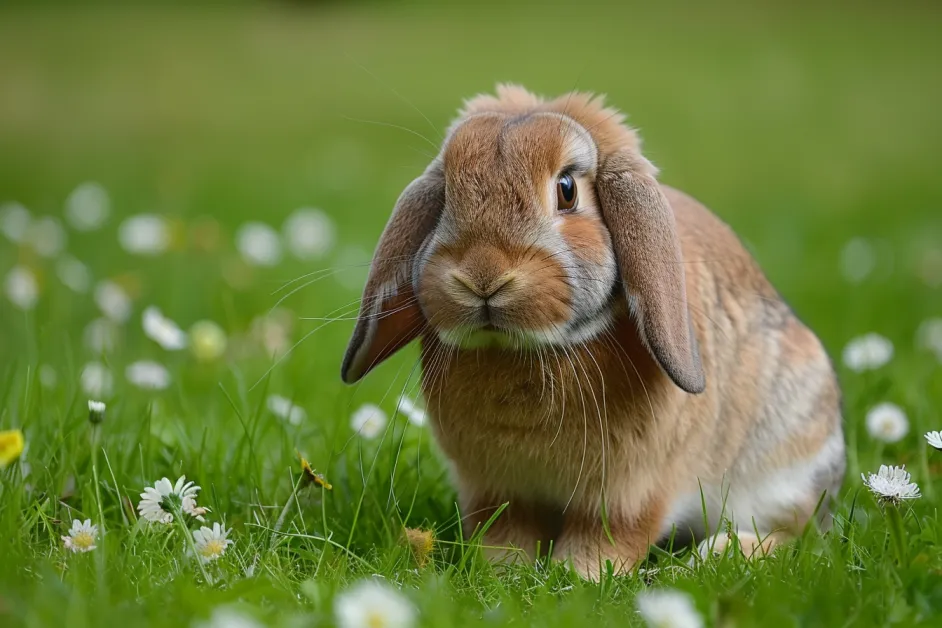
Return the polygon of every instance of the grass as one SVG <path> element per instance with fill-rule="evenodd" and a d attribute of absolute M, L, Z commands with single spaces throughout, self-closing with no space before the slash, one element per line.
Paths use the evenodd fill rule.
<path fill-rule="evenodd" d="M 113 278 L 134 290 L 134 313 L 112 353 L 94 356 L 83 343 L 84 326 L 99 314 L 90 295 L 72 293 L 57 281 L 52 263 L 2 240 L 0 273 L 20 263 L 38 272 L 42 294 L 34 311 L 0 305 L 0 429 L 22 428 L 29 447 L 21 462 L 0 472 L 0 621 L 11 626 L 179 626 L 207 618 L 217 606 L 234 604 L 269 626 L 331 625 L 333 600 L 350 583 L 375 573 L 398 583 L 419 609 L 422 626 L 504 625 L 564 626 L 637 624 L 633 596 L 647 586 L 669 586 L 688 591 L 711 625 L 937 625 L 942 620 L 941 457 L 923 445 L 921 432 L 942 427 L 942 366 L 912 344 L 920 320 L 942 314 L 942 291 L 921 279 L 927 256 L 942 246 L 942 179 L 938 178 L 940 15 L 930 3 L 713 7 L 670 5 L 616 8 L 586 2 L 553 10 L 528 6 L 469 10 L 416 3 L 294 6 L 237 4 L 225 9 L 6 7 L 0 15 L 0 199 L 17 200 L 37 215 L 61 215 L 64 198 L 82 180 L 99 180 L 111 194 L 114 215 L 102 232 L 69 234 L 68 251 L 89 265 L 96 279 Z M 241 350 L 253 319 L 274 307 L 286 282 L 323 267 L 339 272 L 292 294 L 279 306 L 293 313 L 293 343 L 322 324 L 305 318 L 343 311 L 358 299 L 363 267 L 397 193 L 424 165 L 446 123 L 462 100 L 499 80 L 516 80 L 546 94 L 581 88 L 607 92 L 640 129 L 666 180 L 706 201 L 746 239 L 774 283 L 835 356 L 852 336 L 878 330 L 897 345 L 890 365 L 862 376 L 842 369 L 850 465 L 832 533 L 810 534 L 758 564 L 732 557 L 692 570 L 685 555 L 653 554 L 646 573 L 585 584 L 560 565 L 491 567 L 457 528 L 458 515 L 444 463 L 426 433 L 398 416 L 375 442 L 353 437 L 348 417 L 362 403 L 377 403 L 391 414 L 417 355 L 411 348 L 352 389 L 339 383 L 339 361 L 353 323 L 341 321 L 319 328 L 275 367 L 257 351 Z M 247 219 L 279 225 L 290 211 L 304 205 L 322 206 L 337 223 L 339 245 L 328 259 L 312 264 L 288 260 L 273 269 L 250 269 L 240 290 L 226 281 L 237 261 L 232 234 Z M 203 487 L 201 501 L 232 529 L 233 547 L 208 569 L 212 584 L 186 556 L 180 531 L 140 524 L 129 506 L 147 484 L 185 474 Z M 151 303 L 185 326 L 208 317 L 231 336 L 228 358 L 208 365 L 158 347 L 140 331 L 140 311 Z M 925 496 L 905 509 L 903 553 L 889 543 L 887 521 L 858 478 L 882 463 L 907 464 Z M 155 259 L 130 256 L 119 247 L 116 234 L 121 217 L 147 211 L 168 215 L 180 234 L 172 251 Z M 118 376 L 99 435 L 90 427 L 78 373 L 91 358 L 104 360 Z M 862 429 L 865 409 L 885 399 L 900 404 L 913 426 L 900 443 L 880 446 Z M 841 278 L 840 250 L 852 237 L 866 237 L 876 250 L 876 269 L 859 285 Z M 168 367 L 174 383 L 163 393 L 136 389 L 121 377 L 127 364 L 147 357 Z M 72 518 L 90 518 L 106 530 L 96 551 L 66 556 L 59 541 Z M 439 540 L 430 565 L 420 568 L 400 541 L 403 526 L 434 529 Z M 309 418 L 297 427 L 274 418 L 264 407 L 269 392 L 292 398 Z M 330 480 L 334 490 L 295 489 L 299 472 L 296 449 Z M 194 246 L 195 229 L 207 216 L 217 221 L 222 236 L 214 249 Z M 43 387 L 37 371 L 45 363 L 59 374 L 55 387 Z"/>

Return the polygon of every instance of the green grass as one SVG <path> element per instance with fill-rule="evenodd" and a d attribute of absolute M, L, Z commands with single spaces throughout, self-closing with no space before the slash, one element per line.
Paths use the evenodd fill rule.
<path fill-rule="evenodd" d="M 926 286 L 918 273 L 929 250 L 942 248 L 942 187 L 937 150 L 942 142 L 939 11 L 929 3 L 708 9 L 699 6 L 617 7 L 585 2 L 557 7 L 448 8 L 419 4 L 236 5 L 227 9 L 5 8 L 0 13 L 0 201 L 19 200 L 36 215 L 61 215 L 64 198 L 82 180 L 99 180 L 111 193 L 114 215 L 102 232 L 69 234 L 68 249 L 100 278 L 116 278 L 136 287 L 133 315 L 112 354 L 91 356 L 81 335 L 98 310 L 90 296 L 74 294 L 58 282 L 51 262 L 1 240 L 0 275 L 20 263 L 39 273 L 42 295 L 33 312 L 0 304 L 0 429 L 21 428 L 29 444 L 22 462 L 0 472 L 0 624 L 7 626 L 180 626 L 205 618 L 219 605 L 236 604 L 270 626 L 331 625 L 334 595 L 359 578 L 376 573 L 399 584 L 419 609 L 422 626 L 621 626 L 638 623 L 633 596 L 645 586 L 672 586 L 689 592 L 712 626 L 938 625 L 942 620 L 942 527 L 937 506 L 942 487 L 942 458 L 922 443 L 922 431 L 942 428 L 942 366 L 914 347 L 915 329 L 925 317 L 942 315 L 942 290 Z M 213 365 L 198 364 L 186 353 L 166 353 L 142 335 L 139 312 L 152 303 L 184 326 L 208 317 L 223 325 L 235 347 L 257 317 L 275 304 L 286 281 L 328 266 L 340 272 L 293 294 L 281 305 L 295 316 L 292 342 L 321 324 L 304 318 L 350 311 L 363 270 L 351 265 L 372 248 L 398 192 L 425 164 L 442 129 L 462 100 L 509 79 L 546 94 L 578 88 L 602 92 L 631 115 L 665 181 L 698 196 L 742 234 L 779 290 L 837 358 L 847 339 L 874 330 L 892 339 L 898 352 L 889 366 L 864 376 L 841 369 L 851 461 L 833 532 L 823 537 L 811 534 L 758 564 L 732 558 L 691 570 L 685 554 L 652 556 L 644 574 L 585 584 L 560 565 L 492 567 L 460 536 L 453 490 L 429 434 L 399 417 L 381 439 L 363 442 L 349 431 L 349 414 L 362 403 L 377 403 L 391 413 L 417 355 L 412 347 L 351 389 L 339 383 L 339 361 L 353 323 L 341 320 L 316 331 L 275 368 L 257 353 L 236 351 Z M 288 213 L 305 204 L 322 207 L 335 219 L 340 237 L 334 256 L 314 265 L 287 260 L 274 269 L 255 270 L 246 289 L 233 289 L 222 277 L 236 255 L 232 233 L 247 219 L 279 226 Z M 137 524 L 124 502 L 161 477 L 184 474 L 204 487 L 201 501 L 232 528 L 235 544 L 211 569 L 208 585 L 175 530 Z M 116 234 L 121 217 L 147 211 L 169 215 L 189 239 L 202 216 L 217 219 L 223 235 L 218 249 L 200 252 L 188 239 L 164 256 L 142 259 L 121 251 Z M 881 463 L 906 464 L 925 493 L 904 518 L 906 553 L 901 560 L 888 541 L 886 520 L 858 478 Z M 89 359 L 104 359 L 117 377 L 96 448 L 78 375 Z M 883 399 L 903 406 L 913 426 L 900 443 L 881 447 L 862 429 L 865 410 Z M 876 243 L 877 269 L 861 285 L 846 282 L 839 271 L 840 250 L 855 235 Z M 122 378 L 126 364 L 147 357 L 169 367 L 174 384 L 162 393 L 139 391 Z M 59 540 L 72 518 L 90 518 L 107 530 L 95 552 L 67 556 Z M 435 529 L 439 541 L 431 564 L 420 569 L 400 542 L 402 525 Z M 309 419 L 296 428 L 271 416 L 264 407 L 269 392 L 291 397 L 307 411 Z M 309 488 L 292 497 L 299 470 L 296 449 L 334 484 L 331 493 Z M 42 387 L 36 371 L 46 363 L 59 373 L 55 388 Z M 271 531 L 287 502 L 282 535 Z"/>

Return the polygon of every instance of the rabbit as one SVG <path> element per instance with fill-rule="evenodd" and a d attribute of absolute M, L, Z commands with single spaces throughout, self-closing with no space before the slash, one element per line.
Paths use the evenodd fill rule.
<path fill-rule="evenodd" d="M 656 168 L 641 154 L 639 138 L 621 113 L 591 94 L 571 93 L 549 101 L 514 85 L 498 85 L 495 95 L 479 95 L 465 102 L 432 163 L 401 194 L 375 251 L 355 328 L 341 366 L 342 380 L 351 384 L 414 339 L 421 339 L 422 388 L 435 441 L 448 459 L 468 534 L 490 522 L 482 542 L 495 561 L 550 552 L 591 580 L 608 568 L 627 573 L 649 554 L 651 544 L 700 541 L 702 550 L 722 551 L 734 535 L 746 555 L 765 554 L 812 523 L 827 528 L 830 502 L 841 486 L 845 468 L 840 391 L 832 365 L 818 338 L 791 312 L 729 227 L 692 197 L 658 182 Z"/>

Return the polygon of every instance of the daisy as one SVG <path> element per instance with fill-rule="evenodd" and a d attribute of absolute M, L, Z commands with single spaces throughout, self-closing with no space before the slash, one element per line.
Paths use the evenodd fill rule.
<path fill-rule="evenodd" d="M 98 362 L 89 362 L 84 366 L 80 376 L 81 389 L 88 395 L 98 397 L 105 397 L 111 394 L 113 383 L 113 378 L 111 373 L 106 366 Z"/>
<path fill-rule="evenodd" d="M 214 609 L 209 619 L 204 622 L 200 622 L 196 624 L 197 628 L 263 628 L 263 625 L 252 617 L 234 608 L 225 606 L 221 606 Z"/>
<path fill-rule="evenodd" d="M 67 536 L 61 536 L 65 548 L 75 553 L 86 552 L 92 551 L 97 547 L 95 544 L 98 533 L 97 525 L 92 525 L 90 519 L 87 519 L 83 522 L 76 520 L 72 520 L 72 525 Z"/>
<path fill-rule="evenodd" d="M 193 516 L 193 511 L 205 509 L 197 509 L 195 500 L 201 488 L 192 482 L 186 482 L 185 476 L 181 476 L 174 485 L 165 477 L 160 480 L 152 487 L 145 487 L 144 492 L 140 494 L 141 500 L 137 506 L 141 517 L 148 521 L 168 524 L 173 521 L 173 509 L 178 506 L 182 511 Z M 200 516 L 195 517 L 201 521 Z"/>
<path fill-rule="evenodd" d="M 909 432 L 909 422 L 903 410 L 894 404 L 890 403 L 881 403 L 869 410 L 866 416 L 866 426 L 869 433 L 874 439 L 888 443 L 894 443 L 900 441 Z"/>
<path fill-rule="evenodd" d="M 880 368 L 890 361 L 894 353 L 893 343 L 877 333 L 870 333 L 851 340 L 843 349 L 843 362 L 847 367 L 856 372 L 860 372 Z"/>
<path fill-rule="evenodd" d="M 224 355 L 227 345 L 227 338 L 223 329 L 213 321 L 207 320 L 197 321 L 190 329 L 189 334 L 191 351 L 198 361 L 205 362 L 212 362 Z"/>
<path fill-rule="evenodd" d="M 62 283 L 67 287 L 77 293 L 84 293 L 89 290 L 91 283 L 91 275 L 86 265 L 72 256 L 67 255 L 60 258 L 56 264 L 56 273 Z"/>
<path fill-rule="evenodd" d="M 382 432 L 386 425 L 387 421 L 387 416 L 383 410 L 374 404 L 364 404 L 353 413 L 350 421 L 351 429 L 366 439 L 374 439 Z"/>
<path fill-rule="evenodd" d="M 429 560 L 435 544 L 434 531 L 415 528 L 404 528 L 404 541 L 411 549 L 417 564 L 420 568 L 426 566 Z"/>
<path fill-rule="evenodd" d="M 640 592 L 636 598 L 637 610 L 647 624 L 653 628 L 701 628 L 704 624 L 702 617 L 697 610 L 690 596 L 683 592 L 671 589 L 659 589 Z"/>
<path fill-rule="evenodd" d="M 109 353 L 113 351 L 117 345 L 120 332 L 119 327 L 109 319 L 104 317 L 100 317 L 91 321 L 86 327 L 83 333 L 83 337 L 86 347 L 96 354 Z"/>
<path fill-rule="evenodd" d="M 919 347 L 933 352 L 942 362 L 942 318 L 931 318 L 922 322 L 919 327 L 917 333 L 917 343 Z"/>
<path fill-rule="evenodd" d="M 38 374 L 40 382 L 44 388 L 52 389 L 56 387 L 58 380 L 58 376 L 56 370 L 50 364 L 42 364 L 39 368 Z"/>
<path fill-rule="evenodd" d="M 23 241 L 28 231 L 32 219 L 28 210 L 19 203 L 11 202 L 3 205 L 0 209 L 0 230 L 10 241 L 18 243 Z"/>
<path fill-rule="evenodd" d="M 7 297 L 14 305 L 22 310 L 27 311 L 34 308 L 38 299 L 39 293 L 39 287 L 34 273 L 24 266 L 15 266 L 7 275 L 4 284 L 5 291 Z"/>
<path fill-rule="evenodd" d="M 116 323 L 123 323 L 127 321 L 131 313 L 131 299 L 120 285 L 110 280 L 106 280 L 98 283 L 95 288 L 94 295 L 94 299 L 99 308 L 107 318 Z"/>
<path fill-rule="evenodd" d="M 145 335 L 166 350 L 171 351 L 181 350 L 187 346 L 187 336 L 171 319 L 164 317 L 160 310 L 154 306 L 148 306 L 142 313 L 142 325 Z"/>
<path fill-rule="evenodd" d="M 335 227 L 329 216 L 321 210 L 312 208 L 302 208 L 293 212 L 285 221 L 282 230 L 287 247 L 295 257 L 301 260 L 310 260 L 324 257 L 333 247 L 335 239 Z"/>
<path fill-rule="evenodd" d="M 171 380 L 170 372 L 163 366 L 157 362 L 148 360 L 141 360 L 128 365 L 125 371 L 126 378 L 129 382 L 142 389 L 157 390 L 163 390 L 169 387 Z"/>
<path fill-rule="evenodd" d="M 389 586 L 374 580 L 364 580 L 354 585 L 346 591 L 338 595 L 334 605 L 336 621 L 339 628 L 407 628 L 414 625 L 417 611 L 404 596 Z"/>
<path fill-rule="evenodd" d="M 24 452 L 25 441 L 22 430 L 10 430 L 0 431 L 0 469 L 6 468 L 19 457 Z"/>
<path fill-rule="evenodd" d="M 278 395 L 270 395 L 267 399 L 266 404 L 269 411 L 276 416 L 287 421 L 293 425 L 299 425 L 306 420 L 307 415 L 304 409 L 296 405 L 288 398 Z"/>
<path fill-rule="evenodd" d="M 88 400 L 89 417 L 89 421 L 94 424 L 99 424 L 103 422 L 105 417 L 106 405 L 104 402 L 92 400 Z"/>
<path fill-rule="evenodd" d="M 84 182 L 74 189 L 66 200 L 65 209 L 66 218 L 77 231 L 90 231 L 98 229 L 105 223 L 110 213 L 110 200 L 107 191 L 99 184 L 95 182 Z"/>
<path fill-rule="evenodd" d="M 259 222 L 249 222 L 241 226 L 236 233 L 236 246 L 245 261 L 250 265 L 270 267 L 278 264 L 282 257 L 281 242 L 277 232 L 269 225 Z"/>
<path fill-rule="evenodd" d="M 260 316 L 253 320 L 251 327 L 251 334 L 254 340 L 264 348 L 266 356 L 274 359 L 285 353 L 291 345 L 292 324 L 296 317 L 293 313 L 282 309 L 277 309 L 264 316 Z"/>
<path fill-rule="evenodd" d="M 911 475 L 905 471 L 905 466 L 900 467 L 881 465 L 877 474 L 861 475 L 862 480 L 875 496 L 882 501 L 898 504 L 903 500 L 915 499 L 920 497 L 920 490 L 916 483 L 911 482 Z"/>
<path fill-rule="evenodd" d="M 227 530 L 217 522 L 213 524 L 212 528 L 204 526 L 192 533 L 196 551 L 201 561 L 206 563 L 214 561 L 224 554 L 228 546 L 235 542 L 226 538 L 231 530 Z"/>
<path fill-rule="evenodd" d="M 158 255 L 166 251 L 170 244 L 170 230 L 164 218 L 155 214 L 139 214 L 125 219 L 120 226 L 118 235 L 119 243 L 125 251 L 132 254 L 153 256 Z"/>
<path fill-rule="evenodd" d="M 872 245 L 866 238 L 857 237 L 848 241 L 841 250 L 840 259 L 840 266 L 843 275 L 848 282 L 856 284 L 860 283 L 870 275 L 876 266 L 876 254 Z"/>
<path fill-rule="evenodd" d="M 412 424 L 420 427 L 425 425 L 427 418 L 425 410 L 416 405 L 415 401 L 404 395 L 398 401 L 398 412 L 405 415 Z"/>
<path fill-rule="evenodd" d="M 925 434 L 924 436 L 929 445 L 934 448 L 938 450 L 942 451 L 942 432 L 938 431 L 932 431 Z"/>
<path fill-rule="evenodd" d="M 47 216 L 31 223 L 26 235 L 27 239 L 35 252 L 39 255 L 46 258 L 55 258 L 65 247 L 67 237 L 64 229 L 59 221 L 55 217 Z"/>

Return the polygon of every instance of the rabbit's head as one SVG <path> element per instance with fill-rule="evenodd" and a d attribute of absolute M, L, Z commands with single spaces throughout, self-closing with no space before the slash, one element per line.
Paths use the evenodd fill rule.
<path fill-rule="evenodd" d="M 360 317 L 341 370 L 345 381 L 356 381 L 370 369 L 423 332 L 435 333 L 443 343 L 465 348 L 494 343 L 515 350 L 583 343 L 604 332 L 612 324 L 616 301 L 626 299 L 645 345 L 668 375 L 687 392 L 701 392 L 705 384 L 696 341 L 690 326 L 683 265 L 672 210 L 657 184 L 653 166 L 641 156 L 636 135 L 622 123 L 622 116 L 591 97 L 575 93 L 547 103 L 516 87 L 499 87 L 496 97 L 483 96 L 470 101 L 449 130 L 438 157 L 402 194 L 377 248 L 361 306 Z"/>

